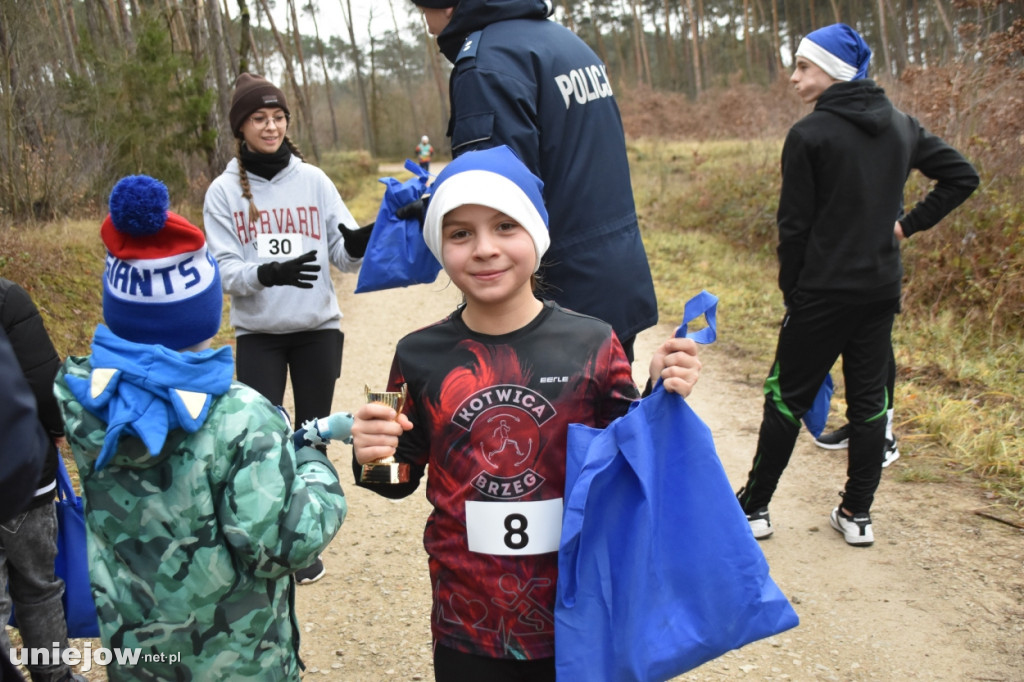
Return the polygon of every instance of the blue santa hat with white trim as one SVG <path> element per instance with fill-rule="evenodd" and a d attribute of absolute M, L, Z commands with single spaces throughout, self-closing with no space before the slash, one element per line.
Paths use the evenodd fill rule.
<path fill-rule="evenodd" d="M 430 197 L 424 223 L 423 235 L 429 249 L 443 266 L 441 231 L 444 215 L 462 205 L 483 205 L 501 212 L 513 219 L 525 229 L 534 242 L 537 258 L 536 271 L 550 243 L 548 228 L 548 215 L 543 198 L 543 182 L 531 172 L 506 144 L 489 149 L 464 153 L 445 167 L 430 188 Z"/>
<path fill-rule="evenodd" d="M 813 31 L 802 39 L 796 53 L 796 57 L 803 57 L 814 63 L 834 79 L 842 82 L 868 78 L 868 66 L 872 55 L 872 51 L 857 31 L 844 23 L 837 23 Z"/>
<path fill-rule="evenodd" d="M 113 188 L 109 201 L 110 212 L 101 225 L 101 237 L 107 249 L 106 264 L 103 280 L 103 315 L 107 326 L 120 338 L 137 343 L 162 345 L 176 351 L 192 347 L 215 336 L 221 324 L 223 295 L 217 262 L 208 251 L 204 233 L 184 218 L 168 210 L 169 196 L 165 185 L 151 176 L 137 175 L 124 177 Z"/>

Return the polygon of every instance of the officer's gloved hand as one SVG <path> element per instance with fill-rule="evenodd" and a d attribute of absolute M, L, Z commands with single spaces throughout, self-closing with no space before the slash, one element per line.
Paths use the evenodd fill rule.
<path fill-rule="evenodd" d="M 395 217 L 402 220 L 409 219 L 414 219 L 418 221 L 422 227 L 425 218 L 426 210 L 426 202 L 423 198 L 399 207 L 395 212 Z"/>
<path fill-rule="evenodd" d="M 259 266 L 257 270 L 257 276 L 260 283 L 267 287 L 284 285 L 307 289 L 313 287 L 312 282 L 317 279 L 321 266 L 311 262 L 316 260 L 317 251 L 312 250 L 294 259 L 282 262 L 273 261 Z"/>
<path fill-rule="evenodd" d="M 344 224 L 339 224 L 338 228 L 342 235 L 345 249 L 352 258 L 361 258 L 365 255 L 366 249 L 375 223 L 372 223 L 356 229 L 347 228 Z"/>

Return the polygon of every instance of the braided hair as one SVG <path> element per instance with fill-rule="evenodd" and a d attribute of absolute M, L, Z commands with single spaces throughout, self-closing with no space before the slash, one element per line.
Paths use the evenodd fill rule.
<path fill-rule="evenodd" d="M 245 168 L 242 157 L 242 150 L 245 143 L 243 138 L 237 136 L 236 141 L 236 158 L 238 166 L 243 198 L 247 199 L 249 203 L 249 220 L 250 224 L 258 221 L 259 217 L 259 210 L 256 206 L 252 194 L 248 174 Z M 297 145 L 293 142 L 289 136 L 284 135 L 284 143 L 293 155 L 304 161 L 304 157 Z"/>

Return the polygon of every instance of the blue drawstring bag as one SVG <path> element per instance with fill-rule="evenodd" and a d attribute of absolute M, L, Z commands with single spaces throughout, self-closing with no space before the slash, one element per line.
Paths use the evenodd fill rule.
<path fill-rule="evenodd" d="M 716 453 L 710 430 L 678 394 L 666 392 L 659 381 L 651 395 L 634 403 L 627 413 L 602 430 L 575 424 L 569 426 L 565 498 L 555 610 L 555 660 L 558 679 L 617 682 L 667 680 L 731 650 L 796 626 L 799 618 L 769 575 L 768 565 L 753 536 Z M 714 341 L 714 312 L 718 299 L 705 291 L 687 304 L 684 320 L 676 335 L 686 336 L 687 324 L 704 313 L 709 325 L 688 337 L 700 342 Z"/>
<path fill-rule="evenodd" d="M 422 226 L 416 217 L 398 218 L 395 214 L 398 209 L 422 198 L 429 180 L 429 174 L 412 161 L 407 159 L 405 166 L 414 176 L 405 182 L 389 177 L 379 179 L 386 188 L 358 275 L 355 293 L 361 293 L 433 282 L 442 267 L 427 247 L 422 235 Z"/>
<path fill-rule="evenodd" d="M 86 529 L 83 504 L 73 487 L 62 456 L 58 455 L 56 514 L 57 520 L 57 551 L 54 573 L 64 581 L 63 605 L 69 638 L 94 638 L 100 636 L 96 608 L 90 585 Z M 9 624 L 18 627 L 13 606 Z"/>
<path fill-rule="evenodd" d="M 816 396 L 809 411 L 804 415 L 802 419 L 806 427 L 815 438 L 819 437 L 823 431 L 827 423 L 830 408 L 830 404 L 834 389 L 834 384 L 829 373 L 825 379 Z"/>

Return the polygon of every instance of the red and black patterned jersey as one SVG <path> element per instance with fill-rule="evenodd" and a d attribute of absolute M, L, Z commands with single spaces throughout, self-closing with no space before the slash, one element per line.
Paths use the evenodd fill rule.
<path fill-rule="evenodd" d="M 567 433 L 570 422 L 602 428 L 626 412 L 630 403 L 639 397 L 625 353 L 610 326 L 594 318 L 566 311 L 548 302 L 539 315 L 526 327 L 502 336 L 480 335 L 469 330 L 461 319 L 461 308 L 443 321 L 406 336 L 397 345 L 388 390 L 397 390 L 405 382 L 410 394 L 405 410 L 415 427 L 401 437 L 396 459 L 411 464 L 416 482 L 429 464 L 426 494 L 433 508 L 424 531 L 433 591 L 432 633 L 438 642 L 457 650 L 495 658 L 537 659 L 553 656 L 555 586 L 564 489 Z M 415 482 L 402 491 L 408 495 L 415 487 Z"/>

